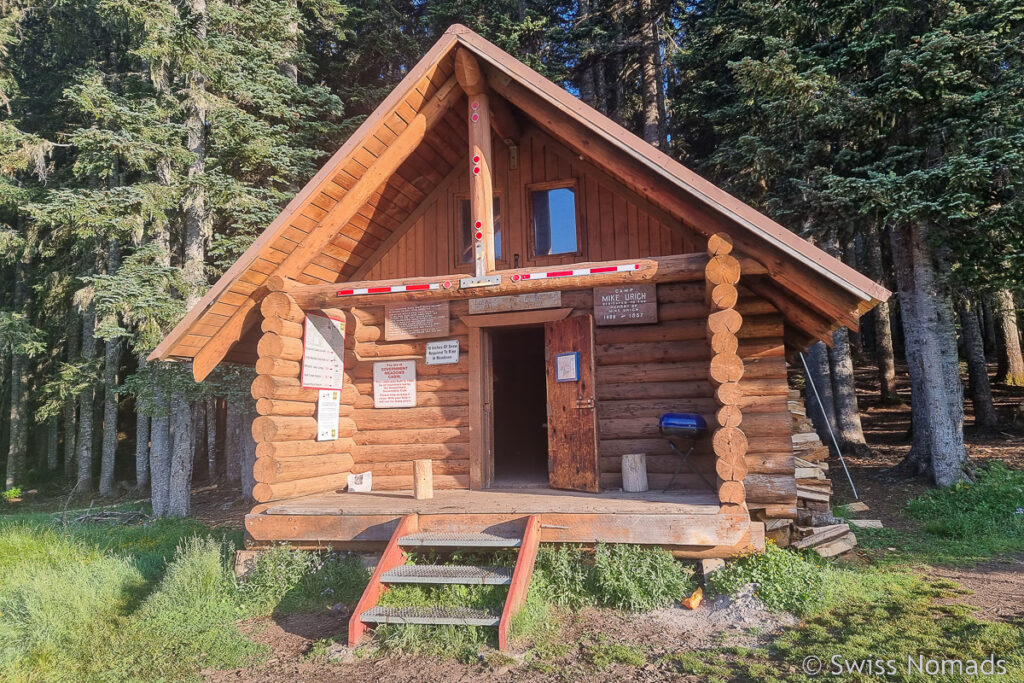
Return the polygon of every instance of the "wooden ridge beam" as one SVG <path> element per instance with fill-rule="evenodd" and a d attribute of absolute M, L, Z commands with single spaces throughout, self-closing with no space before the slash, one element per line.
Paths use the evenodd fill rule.
<path fill-rule="evenodd" d="M 285 277 L 295 277 L 341 230 L 422 142 L 430 128 L 443 118 L 460 93 L 454 76 L 446 81 L 396 138 L 299 244 L 278 266 L 273 274 Z M 221 361 L 230 349 L 259 318 L 258 303 L 266 291 L 259 287 L 235 312 L 224 326 L 213 335 L 196 355 L 193 362 L 193 375 L 197 381 L 202 381 Z"/>

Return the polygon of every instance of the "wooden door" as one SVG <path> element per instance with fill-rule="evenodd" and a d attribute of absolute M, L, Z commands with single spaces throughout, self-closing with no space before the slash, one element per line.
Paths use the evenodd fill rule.
<path fill-rule="evenodd" d="M 548 409 L 548 465 L 550 486 L 554 488 L 593 492 L 599 491 L 594 354 L 594 324 L 592 315 L 583 315 L 545 323 L 546 365 Z M 576 372 L 563 373 L 559 378 L 558 368 L 560 355 L 578 353 L 578 367 Z M 577 363 L 570 355 L 561 359 L 563 370 Z M 575 375 L 578 379 L 565 379 Z"/>

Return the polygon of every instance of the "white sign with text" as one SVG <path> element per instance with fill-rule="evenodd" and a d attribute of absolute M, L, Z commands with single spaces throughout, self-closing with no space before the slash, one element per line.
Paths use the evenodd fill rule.
<path fill-rule="evenodd" d="M 374 362 L 373 374 L 374 408 L 392 408 L 415 407 L 416 403 L 416 373 L 414 359 L 403 361 Z"/>

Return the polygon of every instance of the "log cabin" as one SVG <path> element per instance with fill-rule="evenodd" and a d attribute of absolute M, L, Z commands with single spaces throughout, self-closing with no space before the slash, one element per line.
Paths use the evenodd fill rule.
<path fill-rule="evenodd" d="M 795 517 L 797 496 L 786 359 L 843 326 L 856 329 L 859 317 L 890 292 L 676 162 L 463 26 L 450 28 L 329 161 L 154 351 L 151 359 L 189 361 L 199 382 L 221 362 L 255 365 L 255 505 L 244 521 L 250 547 L 282 542 L 309 547 L 386 547 L 381 573 L 403 533 L 492 533 L 514 527 L 523 547 L 540 542 L 624 542 L 664 546 L 685 557 L 724 557 L 764 546 L 764 519 Z M 687 459 L 661 434 L 659 419 L 668 412 L 699 416 L 707 426 Z M 623 492 L 623 459 L 644 453 L 648 491 Z M 346 490 L 360 480 L 368 480 L 370 491 Z"/>

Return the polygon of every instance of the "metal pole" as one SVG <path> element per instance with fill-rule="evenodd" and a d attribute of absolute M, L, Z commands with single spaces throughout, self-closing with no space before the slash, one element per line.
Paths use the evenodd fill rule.
<path fill-rule="evenodd" d="M 831 427 L 831 422 L 826 412 L 803 353 L 799 353 L 805 372 L 805 378 L 812 389 L 832 441 L 840 460 L 854 496 L 854 501 L 859 500 L 859 496 L 834 433 Z"/>

